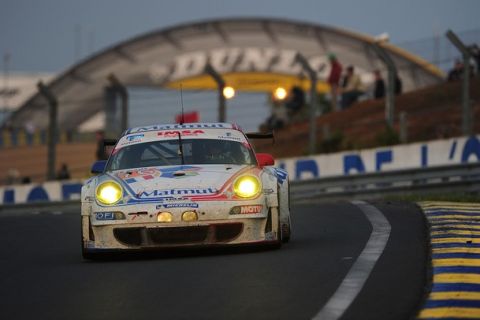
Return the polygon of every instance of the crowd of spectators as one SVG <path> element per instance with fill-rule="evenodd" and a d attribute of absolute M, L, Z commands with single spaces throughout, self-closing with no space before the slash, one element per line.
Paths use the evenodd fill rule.
<path fill-rule="evenodd" d="M 330 64 L 330 71 L 326 80 L 330 88 L 330 110 L 337 111 L 347 109 L 361 99 L 382 99 L 386 96 L 388 85 L 379 69 L 373 70 L 373 76 L 374 80 L 371 86 L 367 87 L 363 82 L 361 78 L 356 72 L 354 66 L 350 65 L 344 68 L 336 55 L 331 53 L 327 56 Z M 272 98 L 272 111 L 270 116 L 264 124 L 269 130 L 282 128 L 293 120 L 298 114 L 305 114 L 301 111 L 305 108 L 305 93 L 300 87 L 296 86 L 291 89 L 287 101 L 277 101 Z M 471 76 L 480 75 L 480 49 L 476 43 L 469 47 L 472 55 L 472 59 L 475 63 L 470 65 L 471 71 Z M 464 66 L 462 60 L 456 60 L 453 68 L 449 71 L 447 81 L 456 81 L 462 79 L 464 71 Z M 400 95 L 403 91 L 403 84 L 401 79 L 396 73 L 395 78 L 395 95 Z"/>

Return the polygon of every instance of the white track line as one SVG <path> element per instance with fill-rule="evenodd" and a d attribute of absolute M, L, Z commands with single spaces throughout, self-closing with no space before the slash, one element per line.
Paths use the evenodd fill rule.
<path fill-rule="evenodd" d="M 388 221 L 381 212 L 373 206 L 362 201 L 351 201 L 355 205 L 363 212 L 370 222 L 372 226 L 372 232 L 369 239 L 361 253 L 336 291 L 326 304 L 313 318 L 315 320 L 332 320 L 339 319 L 354 300 L 364 285 L 377 261 L 383 252 L 389 238 L 391 227 Z"/>

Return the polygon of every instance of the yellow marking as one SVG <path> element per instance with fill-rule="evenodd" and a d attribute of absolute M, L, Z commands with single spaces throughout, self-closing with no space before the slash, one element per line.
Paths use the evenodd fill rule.
<path fill-rule="evenodd" d="M 455 247 L 453 248 L 434 248 L 432 249 L 432 253 L 436 254 L 445 253 L 480 253 L 480 248 L 460 247 Z"/>
<path fill-rule="evenodd" d="M 12 139 L 11 134 L 8 130 L 4 130 L 2 131 L 3 141 L 3 145 L 4 147 L 8 147 L 12 146 Z"/>
<path fill-rule="evenodd" d="M 456 207 L 463 207 L 480 208 L 480 203 L 468 202 L 459 202 L 439 201 L 425 201 L 419 203 L 422 208 L 429 207 L 438 207 L 442 208 L 447 207 L 447 208 Z"/>
<path fill-rule="evenodd" d="M 432 263 L 433 267 L 454 266 L 473 266 L 475 267 L 480 266 L 480 259 L 472 259 L 452 258 L 448 258 L 446 259 L 432 259 Z"/>
<path fill-rule="evenodd" d="M 428 216 L 428 219 L 433 222 L 433 221 L 437 220 L 446 219 L 460 219 L 465 220 L 480 221 L 480 213 L 479 216 L 472 216 L 458 215 L 454 215 L 454 214 L 452 215 L 433 216 Z"/>
<path fill-rule="evenodd" d="M 306 78 L 301 79 L 297 76 L 274 73 L 262 72 L 233 72 L 231 73 L 221 74 L 226 83 L 239 91 L 262 92 L 271 92 L 273 93 L 276 88 L 281 87 L 285 88 L 288 92 L 293 86 L 299 86 L 305 90 L 309 90 L 310 86 L 310 80 Z M 217 85 L 213 79 L 207 75 L 201 75 L 167 83 L 167 87 L 177 89 L 181 83 L 184 89 L 196 89 L 198 90 L 213 89 L 217 88 Z M 323 81 L 317 81 L 317 91 L 321 93 L 328 92 L 330 89 L 329 84 Z"/>
<path fill-rule="evenodd" d="M 26 132 L 22 130 L 17 133 L 17 146 L 25 146 L 27 145 Z"/>
<path fill-rule="evenodd" d="M 457 291 L 453 292 L 431 292 L 428 298 L 430 300 L 447 300 L 451 299 L 470 300 L 480 300 L 480 292 Z"/>
<path fill-rule="evenodd" d="M 480 225 L 476 225 L 460 224 L 449 224 L 447 225 L 432 225 L 431 227 L 432 231 L 434 229 L 451 228 L 449 229 L 462 228 L 469 229 L 480 230 Z"/>
<path fill-rule="evenodd" d="M 459 237 L 457 238 L 437 238 L 431 239 L 431 243 L 433 244 L 444 243 L 480 243 L 480 238 L 479 238 Z"/>
<path fill-rule="evenodd" d="M 432 236 L 437 235 L 480 235 L 480 231 L 474 231 L 456 230 L 447 230 L 445 231 L 431 231 L 431 234 Z"/>
<path fill-rule="evenodd" d="M 443 220 L 430 221 L 433 225 L 431 226 L 436 226 L 437 223 L 442 223 L 442 224 L 446 223 L 457 224 L 461 224 L 470 223 L 467 225 L 473 225 L 472 222 L 478 223 L 480 221 L 467 221 L 460 219 L 447 219 Z"/>
<path fill-rule="evenodd" d="M 441 273 L 439 274 L 435 274 L 433 278 L 433 282 L 436 283 L 461 283 L 480 284 L 480 274 L 460 273 Z M 478 265 L 480 265 L 480 258 L 477 262 Z"/>
<path fill-rule="evenodd" d="M 439 308 L 430 308 L 424 309 L 420 312 L 419 317 L 422 318 L 438 318 L 442 317 L 451 318 L 467 318 L 472 319 L 480 317 L 480 308 L 473 308 L 451 307 L 441 307 Z"/>
<path fill-rule="evenodd" d="M 36 131 L 33 136 L 33 145 L 41 145 L 41 133 L 38 131 Z"/>

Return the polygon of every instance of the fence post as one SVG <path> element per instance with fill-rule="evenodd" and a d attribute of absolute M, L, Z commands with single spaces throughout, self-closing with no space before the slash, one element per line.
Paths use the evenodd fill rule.
<path fill-rule="evenodd" d="M 408 141 L 408 122 L 407 115 L 405 111 L 402 111 L 400 114 L 399 126 L 400 128 L 400 142 L 403 143 L 407 143 Z"/>
<path fill-rule="evenodd" d="M 38 81 L 37 86 L 39 92 L 47 101 L 49 105 L 49 124 L 48 129 L 47 152 L 47 180 L 55 180 L 56 155 L 56 147 L 58 132 L 57 116 L 58 102 L 56 98 L 48 87 L 44 85 L 43 81 Z"/>
<path fill-rule="evenodd" d="M 315 70 L 311 66 L 307 59 L 301 54 L 297 52 L 296 59 L 300 64 L 309 76 L 311 85 L 310 88 L 310 108 L 309 131 L 309 155 L 315 154 L 316 150 L 316 119 L 317 97 L 317 74 Z"/>
<path fill-rule="evenodd" d="M 397 72 L 396 67 L 394 62 L 384 48 L 383 48 L 377 43 L 373 43 L 372 46 L 374 50 L 382 61 L 383 61 L 388 71 L 388 77 L 386 99 L 386 103 L 385 118 L 388 125 L 392 128 L 394 123 L 395 99 L 395 84 L 397 76 Z"/>
<path fill-rule="evenodd" d="M 111 83 L 111 87 L 114 91 L 119 93 L 121 100 L 121 132 L 123 133 L 128 127 L 128 91 L 124 84 L 122 84 L 118 78 L 113 74 L 110 74 L 107 78 L 110 83 Z"/>
<path fill-rule="evenodd" d="M 469 89 L 470 83 L 470 61 L 472 56 L 470 51 L 465 45 L 456 35 L 453 31 L 449 30 L 445 33 L 447 37 L 454 46 L 462 53 L 463 59 L 463 66 L 462 99 L 462 131 L 463 135 L 471 135 L 473 131 L 472 128 L 470 101 Z"/>
<path fill-rule="evenodd" d="M 206 73 L 212 77 L 216 83 L 218 88 L 218 121 L 221 122 L 225 122 L 226 120 L 226 106 L 225 97 L 223 93 L 226 84 L 224 80 L 220 74 L 212 67 L 210 63 L 206 63 L 208 64 L 205 67 L 205 73 Z"/>

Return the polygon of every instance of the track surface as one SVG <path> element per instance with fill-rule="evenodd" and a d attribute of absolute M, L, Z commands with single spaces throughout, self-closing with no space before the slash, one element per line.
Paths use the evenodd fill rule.
<path fill-rule="evenodd" d="M 316 315 L 335 292 L 368 241 L 372 229 L 368 220 L 359 208 L 347 202 L 325 204 L 299 205 L 292 208 L 294 231 L 292 241 L 279 250 L 203 252 L 198 254 L 141 256 L 98 262 L 83 262 L 80 252 L 80 216 L 77 210 L 67 209 L 57 212 L 29 213 L 27 209 L 19 214 L 0 213 L 0 242 L 2 246 L 0 258 L 0 319 L 272 319 L 310 319 Z M 341 319 L 408 319 L 414 317 L 423 301 L 426 283 L 427 239 L 423 215 L 415 205 L 402 203 L 373 203 L 385 216 L 391 225 L 391 234 L 386 247 L 362 290 Z"/>

